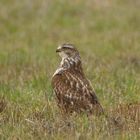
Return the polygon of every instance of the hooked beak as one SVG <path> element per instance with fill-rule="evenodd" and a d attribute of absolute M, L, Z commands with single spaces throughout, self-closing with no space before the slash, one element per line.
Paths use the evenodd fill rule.
<path fill-rule="evenodd" d="M 56 49 L 56 53 L 61 52 L 61 49 Z"/>

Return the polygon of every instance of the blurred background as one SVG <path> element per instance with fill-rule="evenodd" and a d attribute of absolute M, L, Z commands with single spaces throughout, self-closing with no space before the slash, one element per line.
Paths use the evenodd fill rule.
<path fill-rule="evenodd" d="M 55 51 L 58 45 L 64 43 L 73 43 L 79 50 L 82 58 L 84 70 L 86 74 L 91 81 L 103 106 L 107 109 L 112 109 L 123 102 L 123 104 L 136 103 L 140 101 L 140 22 L 140 0 L 133 0 L 76 0 L 72 1 L 58 0 L 1 0 L 0 3 L 0 93 L 1 100 L 5 99 L 7 104 L 11 107 L 6 110 L 3 114 L 9 118 L 12 118 L 11 113 L 14 109 L 15 115 L 21 109 L 25 117 L 21 115 L 19 118 L 15 116 L 15 125 L 17 122 L 16 118 L 21 120 L 35 110 L 40 110 L 46 105 L 46 98 L 51 102 L 53 99 L 53 95 L 51 87 L 51 77 L 58 66 L 61 59 L 56 55 Z M 10 124 L 10 120 L 7 126 L 4 125 L 3 129 L 8 129 Z M 11 132 L 16 132 L 16 128 Z M 11 130 L 7 131 L 7 134 L 12 131 Z M 1 105 L 2 110 L 5 108 Z M 14 108 L 19 105 L 18 109 Z M 25 109 L 30 108 L 28 111 Z"/>

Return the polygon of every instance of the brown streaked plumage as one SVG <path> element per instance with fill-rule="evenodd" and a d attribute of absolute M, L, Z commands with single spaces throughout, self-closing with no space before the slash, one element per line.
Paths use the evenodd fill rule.
<path fill-rule="evenodd" d="M 52 78 L 52 85 L 54 92 L 55 92 L 59 107 L 63 110 L 63 112 L 67 113 L 78 112 L 76 113 L 84 112 L 88 114 L 95 114 L 97 115 L 103 113 L 103 109 L 99 102 L 95 93 L 90 83 L 85 76 L 83 71 L 82 66 L 81 59 L 78 50 L 71 44 L 63 44 L 57 48 L 56 53 L 57 51 L 62 59 L 61 63 L 59 67 L 54 74 Z"/>

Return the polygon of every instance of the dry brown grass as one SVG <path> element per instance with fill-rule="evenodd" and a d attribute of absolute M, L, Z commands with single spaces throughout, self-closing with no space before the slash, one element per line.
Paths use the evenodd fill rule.
<path fill-rule="evenodd" d="M 3 98 L 5 97 L 0 97 L 0 113 L 2 113 L 5 109 L 7 105 L 7 103 L 5 99 Z"/>
<path fill-rule="evenodd" d="M 117 126 L 123 131 L 135 131 L 140 132 L 140 103 L 131 103 L 127 104 L 122 104 L 118 105 L 116 109 L 111 111 L 111 115 L 113 116 L 116 123 L 116 127 Z"/>

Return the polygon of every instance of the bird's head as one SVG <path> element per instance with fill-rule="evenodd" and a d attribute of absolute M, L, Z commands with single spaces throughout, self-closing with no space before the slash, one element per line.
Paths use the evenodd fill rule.
<path fill-rule="evenodd" d="M 58 47 L 56 51 L 58 54 L 59 52 L 59 56 L 63 59 L 68 58 L 72 58 L 79 57 L 79 53 L 77 49 L 75 48 L 73 44 L 63 44 L 59 46 Z"/>

